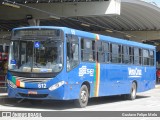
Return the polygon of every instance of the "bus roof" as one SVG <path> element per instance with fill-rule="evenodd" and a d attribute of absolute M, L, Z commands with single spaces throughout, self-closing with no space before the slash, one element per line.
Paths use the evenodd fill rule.
<path fill-rule="evenodd" d="M 24 27 L 14 28 L 13 31 L 15 30 L 28 29 L 44 28 L 49 29 L 61 29 L 66 33 L 70 34 L 74 34 L 83 37 L 81 36 L 88 38 L 95 39 L 96 37 L 94 36 L 98 35 L 100 40 L 102 40 L 115 43 L 124 44 L 122 45 L 136 46 L 142 48 L 156 49 L 155 48 L 155 46 L 141 43 L 139 42 L 131 41 L 122 39 L 109 36 L 102 35 L 94 33 L 83 31 L 78 30 L 70 28 L 65 27 L 49 26 L 30 26 L 28 27 Z"/>

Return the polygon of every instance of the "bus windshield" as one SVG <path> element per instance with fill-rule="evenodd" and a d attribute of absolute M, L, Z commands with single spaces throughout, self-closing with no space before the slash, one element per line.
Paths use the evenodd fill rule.
<path fill-rule="evenodd" d="M 21 72 L 30 72 L 41 73 L 55 72 L 59 72 L 62 70 L 63 60 L 63 42 L 60 40 L 53 39 L 41 40 L 36 39 L 32 40 L 28 40 L 22 39 L 20 40 L 15 40 L 11 41 L 9 59 L 9 70 Z"/>

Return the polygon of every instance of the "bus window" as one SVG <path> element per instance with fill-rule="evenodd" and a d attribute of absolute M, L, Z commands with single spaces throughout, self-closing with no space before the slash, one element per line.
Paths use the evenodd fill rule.
<path fill-rule="evenodd" d="M 154 51 L 149 51 L 150 56 L 149 54 L 150 58 L 150 65 L 153 66 L 154 66 Z"/>
<path fill-rule="evenodd" d="M 109 43 L 105 42 L 103 42 L 103 48 L 105 56 L 105 62 L 109 62 L 109 54 L 110 56 L 109 51 Z"/>
<path fill-rule="evenodd" d="M 16 64 L 18 65 L 9 65 L 9 69 L 18 69 L 19 65 L 20 67 L 19 62 L 19 42 L 17 41 L 13 42 L 11 42 L 11 46 L 10 44 L 11 48 L 12 49 L 10 50 L 15 52 L 10 52 L 10 57 L 13 58 L 15 59 L 12 59 L 12 64 L 18 63 Z M 12 53 L 12 54 L 11 55 L 11 53 Z"/>
<path fill-rule="evenodd" d="M 48 72 L 57 72 L 61 71 L 62 67 L 63 57 L 62 59 L 63 51 L 63 47 L 62 49 L 63 43 L 61 42 L 57 42 L 56 40 L 38 41 L 29 41 L 29 40 L 25 42 L 22 41 L 18 43 L 17 41 L 12 42 L 11 45 L 11 61 L 13 61 L 14 62 L 10 63 L 9 68 L 10 69 L 17 71 L 28 72 L 42 73 L 43 72 L 47 73 Z M 39 44 L 38 45 L 38 47 L 35 46 L 35 43 Z"/>
<path fill-rule="evenodd" d="M 118 45 L 118 63 L 121 63 L 122 61 L 122 46 L 120 45 Z"/>
<path fill-rule="evenodd" d="M 24 42 L 22 42 L 21 45 L 21 50 L 20 48 L 21 56 L 21 64 L 27 63 L 26 62 L 26 49 L 27 51 L 26 47 L 26 43 Z"/>
<path fill-rule="evenodd" d="M 90 40 L 86 39 L 82 38 L 84 39 L 81 39 L 81 51 L 82 61 L 87 61 L 94 62 L 95 60 L 95 41 Z"/>
<path fill-rule="evenodd" d="M 97 42 L 97 46 L 98 58 L 98 62 L 103 63 L 105 62 L 105 55 L 104 50 L 102 46 L 102 42 L 100 41 Z"/>
<path fill-rule="evenodd" d="M 139 49 L 139 64 L 142 65 L 142 57 L 143 59 L 142 53 L 142 49 Z"/>
<path fill-rule="evenodd" d="M 111 56 L 111 62 L 114 63 L 119 63 L 119 45 L 115 44 L 110 44 Z"/>
<path fill-rule="evenodd" d="M 79 56 L 78 47 L 78 37 L 77 36 L 69 35 L 67 37 L 67 71 L 69 71 L 78 65 L 79 61 L 78 56 Z"/>
<path fill-rule="evenodd" d="M 139 48 L 134 48 L 134 63 L 135 65 L 139 65 Z"/>
<path fill-rule="evenodd" d="M 133 55 L 135 54 L 133 54 L 134 50 L 133 52 L 133 47 L 129 47 L 129 54 L 130 60 L 130 64 L 133 64 L 134 59 Z"/>
<path fill-rule="evenodd" d="M 130 63 L 129 62 L 129 47 L 127 46 L 123 46 L 122 49 L 122 62 L 126 64 Z"/>
<path fill-rule="evenodd" d="M 147 50 L 143 50 L 143 65 L 149 65 L 149 51 Z"/>

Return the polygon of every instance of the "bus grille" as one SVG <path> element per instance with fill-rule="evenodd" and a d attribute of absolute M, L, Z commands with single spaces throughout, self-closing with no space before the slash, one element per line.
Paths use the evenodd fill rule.
<path fill-rule="evenodd" d="M 36 98 L 44 98 L 48 96 L 48 94 L 29 94 L 19 93 L 19 95 L 23 97 Z"/>
<path fill-rule="evenodd" d="M 17 79 L 15 80 L 18 80 L 25 83 L 28 82 L 32 82 L 37 83 L 46 82 L 50 80 L 51 79 L 53 78 L 27 78 L 23 77 L 13 76 Z"/>

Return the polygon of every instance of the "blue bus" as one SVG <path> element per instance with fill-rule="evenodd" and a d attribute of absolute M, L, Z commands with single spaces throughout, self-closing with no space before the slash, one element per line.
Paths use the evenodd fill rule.
<path fill-rule="evenodd" d="M 8 96 L 11 98 L 21 98 L 31 100 L 32 102 L 38 100 L 74 100 L 79 107 L 87 107 L 88 99 L 94 97 L 118 95 L 121 95 L 128 99 L 133 100 L 136 98 L 136 93 L 149 90 L 155 87 L 156 76 L 155 53 L 156 55 L 155 46 L 140 43 L 102 35 L 82 31 L 64 27 L 36 26 L 32 27 L 22 27 L 13 29 L 12 33 L 10 46 L 7 78 L 8 86 Z"/>

